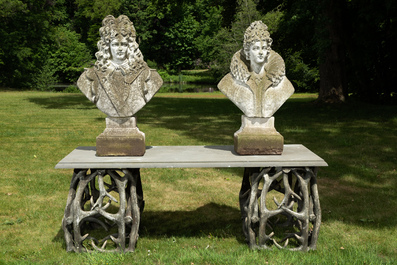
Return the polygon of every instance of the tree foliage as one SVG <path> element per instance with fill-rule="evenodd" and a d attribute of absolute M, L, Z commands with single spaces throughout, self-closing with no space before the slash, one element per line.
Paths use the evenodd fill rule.
<path fill-rule="evenodd" d="M 49 53 L 48 62 L 54 70 L 59 79 L 67 82 L 71 83 L 75 82 L 83 71 L 85 67 L 89 66 L 92 61 L 91 53 L 88 48 L 84 43 L 80 42 L 80 36 L 76 32 L 69 30 L 68 25 L 61 25 L 56 27 L 53 33 L 54 34 L 52 37 L 55 42 L 52 47 L 51 51 Z"/>
<path fill-rule="evenodd" d="M 137 31 L 137 41 L 147 61 L 170 72 L 177 72 L 182 69 L 209 68 L 218 79 L 228 72 L 232 54 L 242 48 L 243 32 L 253 20 L 261 20 L 268 25 L 271 36 L 274 40 L 272 48 L 284 58 L 288 77 L 298 91 L 320 91 L 320 100 L 325 101 L 345 101 L 348 95 L 379 102 L 396 102 L 397 92 L 394 80 L 397 70 L 397 25 L 397 2 L 392 0 L 209 0 L 62 0 L 55 1 L 40 0 L 0 0 L 0 21 L 2 25 L 0 29 L 0 85 L 18 87 L 44 86 L 49 82 L 75 82 L 83 67 L 88 66 L 97 50 L 98 32 L 103 18 L 109 14 L 116 16 L 126 14 L 133 22 Z"/>
<path fill-rule="evenodd" d="M 347 48 L 347 58 L 348 62 L 347 73 L 350 79 L 349 92 L 363 99 L 382 102 L 388 102 L 392 101 L 397 104 L 397 90 L 394 79 L 397 73 L 397 52 L 395 47 L 397 47 L 397 2 L 390 0 L 382 0 L 378 1 L 372 0 L 353 0 L 348 2 L 349 21 L 348 34 L 350 40 L 346 42 Z"/>
<path fill-rule="evenodd" d="M 25 87 L 31 85 L 31 78 L 42 66 L 42 59 L 46 54 L 46 48 L 50 40 L 51 23 L 61 19 L 61 15 L 57 12 L 55 3 L 44 0 L 28 0 L 24 1 L 2 0 L 2 4 L 5 8 L 1 11 L 0 24 L 1 22 L 0 33 L 1 48 L 0 55 L 0 79 L 2 84 L 10 86 Z"/>

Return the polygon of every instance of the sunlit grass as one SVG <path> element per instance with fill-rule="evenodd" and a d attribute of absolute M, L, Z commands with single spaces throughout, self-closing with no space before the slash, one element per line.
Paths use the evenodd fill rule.
<path fill-rule="evenodd" d="M 127 254 L 75 254 L 66 252 L 61 224 L 72 173 L 73 171 L 53 168 L 62 158 L 78 146 L 95 146 L 95 139 L 105 128 L 105 116 L 81 94 L 74 94 L 8 91 L 0 94 L 0 264 L 33 264 L 38 263 L 67 264 L 267 264 L 392 264 L 397 259 L 397 212 L 397 171 L 397 109 L 393 106 L 380 106 L 352 102 L 346 105 L 320 106 L 313 104 L 316 94 L 296 94 L 275 115 L 276 127 L 288 144 L 296 143 L 303 144 L 326 160 L 330 166 L 319 170 L 318 179 L 323 221 L 316 251 L 306 253 L 282 251 L 251 251 L 244 242 L 241 227 L 238 195 L 243 170 L 238 168 L 224 169 L 141 169 L 145 204 L 136 252 Z M 138 126 L 146 135 L 146 145 L 233 145 L 233 133 L 240 128 L 241 111 L 219 92 L 212 93 L 158 94 L 137 114 Z"/>

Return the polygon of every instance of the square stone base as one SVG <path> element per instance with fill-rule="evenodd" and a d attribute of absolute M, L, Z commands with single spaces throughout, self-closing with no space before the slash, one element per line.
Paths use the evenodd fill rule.
<path fill-rule="evenodd" d="M 234 135 L 234 147 L 237 154 L 244 155 L 281 155 L 283 151 L 284 139 L 282 135 L 277 132 L 269 134 L 258 133 L 252 132 L 254 133 L 243 133 Z"/>
<path fill-rule="evenodd" d="M 136 118 L 134 117 L 121 118 L 107 117 L 106 120 L 106 128 L 103 133 L 99 135 L 96 139 L 96 156 L 143 156 L 146 150 L 145 139 L 145 134 L 139 130 L 136 124 Z"/>
<path fill-rule="evenodd" d="M 274 125 L 274 117 L 263 118 L 249 117 L 243 115 L 241 128 L 234 134 L 234 148 L 236 152 L 241 155 L 281 155 L 283 151 L 284 139 L 282 135 L 275 130 Z"/>
<path fill-rule="evenodd" d="M 139 134 L 126 136 L 112 136 L 101 134 L 96 139 L 96 155 L 99 156 L 144 156 L 146 148 L 145 141 L 145 137 Z"/>

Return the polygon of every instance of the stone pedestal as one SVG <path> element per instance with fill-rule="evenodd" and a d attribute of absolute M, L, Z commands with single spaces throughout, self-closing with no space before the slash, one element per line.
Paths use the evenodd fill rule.
<path fill-rule="evenodd" d="M 234 147 L 236 152 L 241 155 L 281 155 L 283 151 L 284 138 L 281 134 L 277 132 L 274 126 L 274 117 L 264 118 L 260 118 L 248 117 L 242 114 L 242 125 L 240 129 L 234 134 Z"/>
<path fill-rule="evenodd" d="M 136 124 L 136 117 L 106 117 L 106 128 L 103 133 L 99 135 L 96 139 L 96 149 L 97 147 L 96 156 L 143 156 L 145 152 L 146 148 L 145 143 L 145 134 L 139 130 Z"/>

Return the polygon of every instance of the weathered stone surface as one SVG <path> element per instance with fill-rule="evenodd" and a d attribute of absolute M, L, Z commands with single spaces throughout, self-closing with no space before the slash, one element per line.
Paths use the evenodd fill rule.
<path fill-rule="evenodd" d="M 243 113 L 246 117 L 255 118 L 270 118 L 294 92 L 294 88 L 285 75 L 285 65 L 283 59 L 275 52 L 271 50 L 272 40 L 265 24 L 260 21 L 255 21 L 247 29 L 244 35 L 244 41 L 243 48 L 235 53 L 232 59 L 230 67 L 231 72 L 224 77 L 217 86 Z M 237 153 L 242 154 L 282 154 L 283 138 L 274 128 L 270 129 L 261 128 L 253 126 L 246 128 L 243 124 L 244 130 L 240 129 L 235 135 L 235 148 Z"/>
<path fill-rule="evenodd" d="M 251 74 L 246 83 L 237 82 L 231 73 L 227 74 L 220 82 L 218 86 L 222 93 L 226 95 L 247 117 L 271 117 L 284 103 L 293 93 L 294 89 L 290 81 L 284 76 L 279 84 L 275 86 L 265 73 L 262 75 Z M 269 61 L 274 57 L 282 58 L 276 53 L 271 50 Z M 240 54 L 235 54 L 235 58 L 241 56 Z"/>
<path fill-rule="evenodd" d="M 142 108 L 154 95 L 159 90 L 163 83 L 163 81 L 156 70 L 150 69 L 144 60 L 138 44 L 135 39 L 136 35 L 135 29 L 132 23 L 127 16 L 121 15 L 117 19 L 110 15 L 102 21 L 103 26 L 100 29 L 101 40 L 97 41 L 99 50 L 96 54 L 97 60 L 93 68 L 86 69 L 80 77 L 77 83 L 79 88 L 91 102 L 95 103 L 100 110 L 111 117 L 128 117 L 132 116 Z"/>
<path fill-rule="evenodd" d="M 234 144 L 236 153 L 240 155 L 281 155 L 283 151 L 283 137 L 280 133 L 268 134 L 256 134 L 254 133 L 252 134 L 244 132 L 234 136 Z"/>
<path fill-rule="evenodd" d="M 97 137 L 97 156 L 142 156 L 145 152 L 145 135 L 136 126 L 136 120 L 131 118 L 148 103 L 162 85 L 163 81 L 156 70 L 150 69 L 145 61 L 136 41 L 136 32 L 133 24 L 126 15 L 121 15 L 117 19 L 110 15 L 103 20 L 102 25 L 99 31 L 101 38 L 98 42 L 98 48 L 99 50 L 96 54 L 97 60 L 94 67 L 85 70 L 80 77 L 77 83 L 79 88 L 91 102 L 95 103 L 98 108 L 108 116 L 107 123 L 107 127 L 103 133 Z"/>
<path fill-rule="evenodd" d="M 120 136 L 101 134 L 96 138 L 97 156 L 144 156 L 146 147 L 145 144 L 145 138 L 143 133 L 139 131 L 135 131 L 135 132 L 131 130 L 129 134 L 122 135 Z"/>
<path fill-rule="evenodd" d="M 145 152 L 146 148 L 145 141 L 145 134 L 139 130 L 136 126 L 136 120 L 135 116 L 130 118 L 106 118 L 107 127 L 102 134 L 101 134 L 96 138 L 97 156 L 143 156 Z"/>
<path fill-rule="evenodd" d="M 274 117 L 268 118 L 252 118 L 242 115 L 242 125 L 240 129 L 234 134 L 234 145 L 236 153 L 243 155 L 281 155 L 283 150 L 284 140 L 283 136 L 275 130 L 274 125 Z"/>
<path fill-rule="evenodd" d="M 272 40 L 265 24 L 260 21 L 255 21 L 246 31 L 244 37 L 244 48 L 236 52 L 232 59 L 230 67 L 231 72 L 224 77 L 217 86 L 230 100 L 236 104 L 247 117 L 271 117 L 294 92 L 294 88 L 285 75 L 285 65 L 283 59 L 275 52 L 271 50 Z"/>

